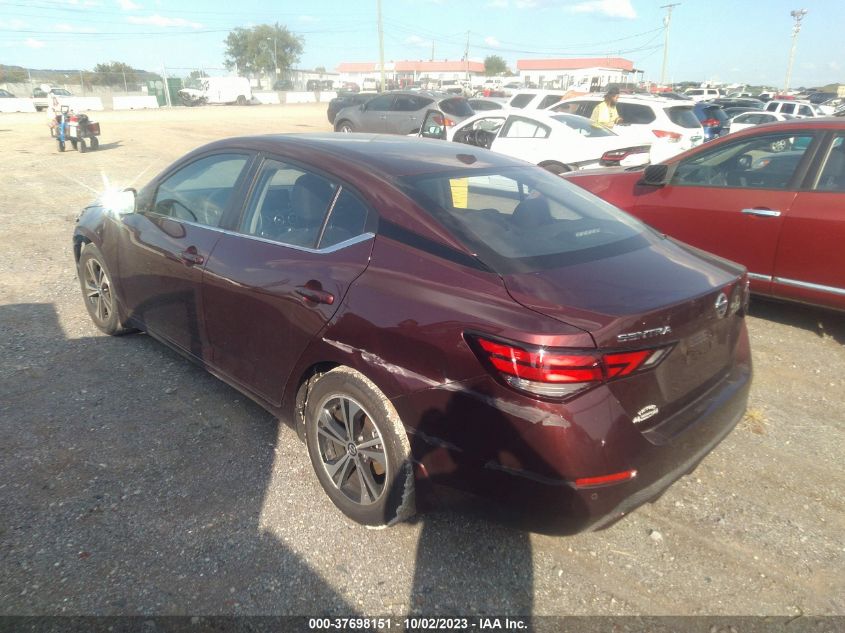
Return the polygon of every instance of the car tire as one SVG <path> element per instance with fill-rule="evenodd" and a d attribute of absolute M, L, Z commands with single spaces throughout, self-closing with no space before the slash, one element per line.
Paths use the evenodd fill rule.
<path fill-rule="evenodd" d="M 342 120 L 336 125 L 335 130 L 342 133 L 353 133 L 355 130 L 354 125 L 350 121 L 346 120 Z"/>
<path fill-rule="evenodd" d="M 91 137 L 90 142 L 92 151 L 93 150 L 97 150 L 99 146 L 99 142 L 97 137 Z"/>
<path fill-rule="evenodd" d="M 247 101 L 244 95 L 239 95 L 236 101 L 237 105 L 242 106 L 246 105 Z"/>
<path fill-rule="evenodd" d="M 348 367 L 339 367 L 322 375 L 314 381 L 307 396 L 304 419 L 306 444 L 315 474 L 327 495 L 341 511 L 356 522 L 371 526 L 393 525 L 414 515 L 414 477 L 407 434 L 393 405 L 374 383 L 360 373 Z"/>
<path fill-rule="evenodd" d="M 558 175 L 572 171 L 571 168 L 564 164 L 552 161 L 548 161 L 540 164 L 539 166 L 556 175 Z"/>
<path fill-rule="evenodd" d="M 76 147 L 79 152 L 80 153 L 84 153 L 87 151 L 87 147 L 86 143 L 84 139 L 78 139 L 77 144 L 76 142 Z"/>
<path fill-rule="evenodd" d="M 89 243 L 83 246 L 77 267 L 79 279 L 84 301 L 89 314 L 96 327 L 107 334 L 115 336 L 124 334 L 135 330 L 123 326 L 119 319 L 117 307 L 117 298 L 111 282 L 112 277 L 101 253 L 94 245 Z"/>
<path fill-rule="evenodd" d="M 58 151 L 60 152 L 64 152 L 65 150 L 65 142 L 60 140 L 58 142 Z"/>
<path fill-rule="evenodd" d="M 74 150 L 77 150 L 77 142 L 75 139 L 71 139 L 70 141 L 71 145 Z"/>

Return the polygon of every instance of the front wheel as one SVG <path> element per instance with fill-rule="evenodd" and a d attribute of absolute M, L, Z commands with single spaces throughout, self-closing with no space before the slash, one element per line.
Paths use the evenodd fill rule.
<path fill-rule="evenodd" d="M 236 101 L 237 105 L 242 106 L 246 105 L 247 101 L 244 95 L 239 95 Z"/>
<path fill-rule="evenodd" d="M 78 139 L 77 144 L 77 148 L 80 153 L 84 153 L 87 151 L 87 147 L 86 143 L 84 139 Z"/>
<path fill-rule="evenodd" d="M 321 485 L 334 504 L 350 518 L 364 525 L 389 525 L 406 519 L 414 514 L 414 483 L 409 441 L 395 408 L 379 389 L 362 374 L 348 367 L 340 367 L 318 377 L 308 395 L 305 413 L 305 427 L 306 443 L 313 468 Z"/>
<path fill-rule="evenodd" d="M 99 142 L 97 137 L 91 137 L 90 139 L 91 149 L 94 150 L 98 149 L 99 146 Z"/>
<path fill-rule="evenodd" d="M 90 317 L 97 328 L 110 335 L 118 335 L 126 333 L 132 330 L 123 326 L 119 320 L 117 308 L 117 301 L 111 281 L 112 277 L 99 250 L 92 244 L 86 244 L 82 249 L 78 265 L 78 275 L 86 307 Z"/>
<path fill-rule="evenodd" d="M 336 126 L 336 131 L 343 133 L 350 133 L 354 132 L 354 127 L 352 123 L 345 120 L 340 122 Z"/>
<path fill-rule="evenodd" d="M 64 152 L 65 150 L 65 142 L 61 140 L 58 140 L 58 151 L 60 152 Z"/>

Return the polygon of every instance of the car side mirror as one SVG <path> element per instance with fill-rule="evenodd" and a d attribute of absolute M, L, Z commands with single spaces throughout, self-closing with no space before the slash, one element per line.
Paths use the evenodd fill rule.
<path fill-rule="evenodd" d="M 104 209 L 116 217 L 121 217 L 135 212 L 137 192 L 134 188 L 128 188 L 121 191 L 111 191 L 104 193 L 101 199 L 101 203 Z"/>
<path fill-rule="evenodd" d="M 433 110 L 429 110 L 426 115 L 420 129 L 419 136 L 425 138 L 431 138 L 443 140 L 447 139 L 446 128 L 443 116 L 439 111 Z"/>
<path fill-rule="evenodd" d="M 637 184 L 642 185 L 661 187 L 669 183 L 669 169 L 668 165 L 662 164 L 653 164 L 646 167 L 641 178 Z"/>

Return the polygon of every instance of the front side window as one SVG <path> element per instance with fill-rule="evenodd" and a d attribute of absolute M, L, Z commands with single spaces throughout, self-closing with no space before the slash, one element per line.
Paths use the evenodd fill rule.
<path fill-rule="evenodd" d="M 559 114 L 552 117 L 562 123 L 570 129 L 576 132 L 582 136 L 593 137 L 616 136 L 614 132 L 602 126 L 596 125 L 589 119 L 580 116 Z"/>
<path fill-rule="evenodd" d="M 192 163 L 171 175 L 159 185 L 153 205 L 152 211 L 158 214 L 213 227 L 218 227 L 249 157 L 245 155 L 233 154 L 220 154 L 203 158 Z"/>
<path fill-rule="evenodd" d="M 789 103 L 787 104 L 783 104 L 781 108 L 781 113 L 789 114 L 793 114 L 795 111 L 795 104 Z"/>
<path fill-rule="evenodd" d="M 545 109 L 556 103 L 561 100 L 563 95 L 548 95 L 543 98 L 538 106 L 537 105 L 538 109 Z"/>
<path fill-rule="evenodd" d="M 679 163 L 671 182 L 674 186 L 691 186 L 723 188 L 773 189 L 780 190 L 788 188 L 801 160 L 814 138 L 812 134 L 798 135 L 782 133 L 755 137 L 721 145 L 716 149 L 701 152 Z"/>
<path fill-rule="evenodd" d="M 318 175 L 275 160 L 266 160 L 258 176 L 258 181 L 240 226 L 240 232 L 289 245 L 315 248 L 327 213 L 336 195 L 337 185 Z"/>
<path fill-rule="evenodd" d="M 809 106 L 805 105 L 799 106 L 797 114 L 800 116 L 805 116 L 809 117 L 814 115 L 813 110 Z"/>
<path fill-rule="evenodd" d="M 392 95 L 380 95 L 382 96 L 375 97 L 366 103 L 365 108 L 368 111 L 389 111 L 394 98 Z"/>

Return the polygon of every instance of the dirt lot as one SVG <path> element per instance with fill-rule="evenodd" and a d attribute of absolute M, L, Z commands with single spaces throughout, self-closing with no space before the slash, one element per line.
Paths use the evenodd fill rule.
<path fill-rule="evenodd" d="M 75 216 L 105 183 L 138 185 L 188 150 L 209 140 L 236 134 L 329 130 L 323 106 L 260 106 L 101 113 L 102 147 L 95 153 L 57 152 L 42 114 L 0 115 L 0 251 L 3 255 L 0 271 L 0 614 L 202 614 L 425 613 L 813 615 L 845 614 L 845 316 L 805 308 L 757 302 L 749 320 L 757 372 L 748 416 L 694 474 L 677 483 L 657 503 L 641 509 L 606 531 L 562 538 L 523 534 L 454 513 L 435 514 L 388 530 L 367 530 L 346 520 L 323 495 L 303 447 L 291 431 L 231 389 L 143 335 L 113 339 L 92 327 L 80 298 L 69 242 Z"/>

